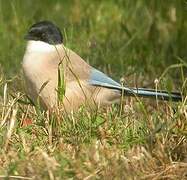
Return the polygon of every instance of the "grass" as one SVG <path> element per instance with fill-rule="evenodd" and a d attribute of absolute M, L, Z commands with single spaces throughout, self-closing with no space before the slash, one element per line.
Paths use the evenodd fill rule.
<path fill-rule="evenodd" d="M 0 126 L 0 178 L 11 179 L 116 179 L 187 179 L 187 112 L 185 95 L 187 84 L 186 76 L 187 44 L 187 6 L 186 1 L 156 0 L 151 1 L 119 0 L 98 1 L 74 0 L 63 1 L 57 0 L 34 1 L 14 0 L 0 1 L 0 89 L 0 113 L 1 117 Z M 53 20 L 63 31 L 65 44 L 83 57 L 87 62 L 108 74 L 117 80 L 124 77 L 124 85 L 132 86 L 157 87 L 162 89 L 184 91 L 184 100 L 180 103 L 165 102 L 124 97 L 125 101 L 122 107 L 115 105 L 109 108 L 92 112 L 82 107 L 77 114 L 73 114 L 66 118 L 61 113 L 51 116 L 38 110 L 30 105 L 21 103 L 20 100 L 25 100 L 21 69 L 21 65 L 26 43 L 23 39 L 24 35 L 32 23 L 44 19 Z M 159 79 L 158 84 L 154 83 L 155 79 Z"/>

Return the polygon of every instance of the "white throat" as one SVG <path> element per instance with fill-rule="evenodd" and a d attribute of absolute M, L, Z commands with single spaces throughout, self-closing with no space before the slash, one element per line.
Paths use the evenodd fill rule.
<path fill-rule="evenodd" d="M 51 45 L 42 41 L 39 41 L 29 40 L 27 44 L 27 46 L 26 51 L 29 52 L 41 52 L 39 53 L 43 52 L 47 52 L 56 51 L 57 46 L 60 46 L 58 45 Z"/>

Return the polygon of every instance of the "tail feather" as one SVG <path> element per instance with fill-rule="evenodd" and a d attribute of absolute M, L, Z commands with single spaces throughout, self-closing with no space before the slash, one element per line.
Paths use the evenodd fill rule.
<path fill-rule="evenodd" d="M 121 92 L 123 91 L 125 95 L 130 96 L 135 96 L 142 97 L 153 98 L 163 100 L 165 100 L 170 101 L 168 100 L 175 101 L 182 101 L 182 97 L 181 93 L 177 92 L 169 92 L 162 90 L 149 89 L 143 88 L 135 88 L 123 87 L 119 85 L 116 85 L 107 83 L 103 83 L 96 81 L 92 81 L 92 85 L 99 86 L 112 89 L 120 90 Z"/>
<path fill-rule="evenodd" d="M 163 100 L 165 100 L 170 101 L 168 100 L 175 101 L 182 101 L 182 97 L 181 93 L 175 92 L 170 92 L 172 93 L 162 90 L 149 89 L 141 88 L 124 88 L 124 92 L 126 95 L 133 96 L 153 98 Z M 123 88 L 120 89 L 123 90 Z"/>

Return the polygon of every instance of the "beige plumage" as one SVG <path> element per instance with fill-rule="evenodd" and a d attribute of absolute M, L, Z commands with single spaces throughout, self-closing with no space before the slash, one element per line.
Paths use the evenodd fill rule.
<path fill-rule="evenodd" d="M 117 101 L 119 101 L 120 93 L 119 91 L 114 90 L 101 87 L 95 87 L 88 84 L 88 79 L 90 75 L 90 70 L 93 68 L 85 62 L 82 58 L 72 51 L 62 45 L 63 44 L 55 46 L 44 44 L 43 42 L 39 42 L 29 41 L 27 47 L 23 60 L 23 68 L 26 84 L 27 90 L 30 97 L 36 103 L 38 99 L 44 109 L 51 109 L 57 106 L 58 98 L 57 94 L 58 88 L 58 67 L 61 62 L 65 79 L 65 95 L 62 103 L 62 107 L 68 112 L 78 109 L 82 105 L 86 103 L 90 106 L 99 105 L 99 106 L 108 105 Z M 37 43 L 38 45 L 36 50 Z"/>
<path fill-rule="evenodd" d="M 59 28 L 49 21 L 41 21 L 31 26 L 26 37 L 28 41 L 26 51 L 23 60 L 23 70 L 28 94 L 35 103 L 39 102 L 40 105 L 45 109 L 51 109 L 59 107 L 68 112 L 78 109 L 81 105 L 86 105 L 87 107 L 102 106 L 106 106 L 119 101 L 123 91 L 126 95 L 146 97 L 150 97 L 165 100 L 182 101 L 181 93 L 169 93 L 165 91 L 160 91 L 151 89 L 139 88 L 133 88 L 123 87 L 103 73 L 90 66 L 78 55 L 63 45 L 63 38 Z M 65 93 L 63 99 L 59 102 L 58 93 L 60 90 L 58 86 L 59 81 L 58 77 L 59 73 L 58 74 L 59 64 L 63 74 L 65 86 L 64 85 Z"/>

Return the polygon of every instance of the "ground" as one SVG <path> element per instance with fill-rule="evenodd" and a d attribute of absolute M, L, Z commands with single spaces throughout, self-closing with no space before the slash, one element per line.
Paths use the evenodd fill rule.
<path fill-rule="evenodd" d="M 187 72 L 187 20 L 187 1 L 155 0 L 150 1 L 120 0 L 96 1 L 82 0 L 43 0 L 39 1 L 35 0 L 29 1 L 19 0 L 0 1 L 0 112 L 1 116 L 0 127 L 0 178 L 19 179 L 187 179 L 187 106 L 186 102 Z M 60 114 L 48 115 L 42 112 L 38 107 L 34 107 L 26 103 L 23 79 L 21 69 L 21 63 L 24 53 L 26 44 L 24 36 L 30 26 L 39 20 L 50 20 L 59 26 L 63 33 L 64 39 L 64 44 L 76 52 L 93 66 L 101 70 L 118 81 L 123 77 L 125 86 L 133 86 L 165 89 L 169 91 L 178 91 L 183 93 L 183 101 L 178 103 L 144 99 L 124 97 L 124 102 L 119 105 L 114 105 L 106 109 L 99 109 L 93 112 L 81 107 L 78 114 L 73 114 L 69 117 L 65 117 Z"/>

